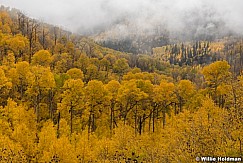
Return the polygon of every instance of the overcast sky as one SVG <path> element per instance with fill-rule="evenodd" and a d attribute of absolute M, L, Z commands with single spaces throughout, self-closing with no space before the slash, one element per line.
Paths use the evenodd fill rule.
<path fill-rule="evenodd" d="M 214 15 L 209 15 L 204 19 L 217 19 L 225 22 L 227 27 L 238 32 L 243 32 L 243 0 L 0 0 L 0 4 L 19 9 L 29 16 L 36 18 L 48 23 L 62 26 L 74 32 L 83 32 L 108 25 L 116 22 L 124 18 L 131 20 L 140 26 L 147 27 L 153 26 L 155 24 L 166 24 L 169 29 L 174 30 L 184 29 L 189 24 L 184 24 L 190 22 L 192 18 L 193 20 L 196 14 L 199 17 L 201 13 L 205 12 L 205 8 L 213 9 Z"/>

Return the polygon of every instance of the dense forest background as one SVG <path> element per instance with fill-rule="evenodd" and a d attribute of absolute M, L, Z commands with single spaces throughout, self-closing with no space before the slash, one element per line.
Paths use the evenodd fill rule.
<path fill-rule="evenodd" d="M 58 27 L 43 23 L 28 17 L 17 10 L 2 7 L 0 13 L 0 158 L 1 162 L 140 162 L 194 162 L 197 156 L 221 156 L 242 157 L 243 151 L 243 96 L 243 79 L 242 74 L 243 64 L 242 39 L 233 36 L 215 40 L 205 40 L 177 43 L 163 42 L 163 46 L 153 46 L 150 54 L 130 53 L 116 51 L 102 46 L 96 43 L 89 38 L 73 34 Z M 118 47 L 125 48 L 127 43 Z"/>

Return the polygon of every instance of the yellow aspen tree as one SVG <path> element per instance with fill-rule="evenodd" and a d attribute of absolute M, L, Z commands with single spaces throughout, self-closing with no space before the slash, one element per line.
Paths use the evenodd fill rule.
<path fill-rule="evenodd" d="M 13 23 L 8 13 L 4 11 L 1 11 L 0 14 L 0 28 L 1 32 L 6 33 L 11 33 L 12 31 L 11 32 L 11 28 L 13 24 Z"/>
<path fill-rule="evenodd" d="M 179 112 L 182 112 L 182 108 L 185 103 L 189 101 L 192 96 L 194 95 L 195 91 L 195 87 L 193 83 L 191 81 L 187 80 L 180 80 L 178 84 L 176 86 L 176 91 L 175 89 L 177 97 L 179 106 Z M 176 113 L 178 113 L 177 111 Z"/>
<path fill-rule="evenodd" d="M 18 34 L 15 36 L 10 38 L 6 41 L 10 50 L 14 53 L 15 59 L 15 64 L 18 60 L 18 59 L 22 60 L 25 58 L 23 58 L 25 53 L 26 53 L 28 49 L 28 45 L 29 43 L 28 39 L 20 34 Z"/>
<path fill-rule="evenodd" d="M 117 99 L 119 107 L 120 107 L 120 119 L 122 119 L 124 124 L 126 124 L 129 120 L 131 124 L 131 119 L 128 119 L 129 114 L 134 110 L 136 111 L 138 105 L 141 105 L 141 101 L 147 98 L 148 96 L 146 93 L 139 88 L 137 86 L 136 80 L 132 80 L 128 81 L 124 81 L 118 91 Z"/>
<path fill-rule="evenodd" d="M 48 68 L 40 66 L 32 66 L 30 70 L 31 71 L 31 75 L 28 79 L 28 87 L 26 92 L 28 96 L 31 100 L 31 106 L 34 107 L 37 118 L 37 122 L 40 122 L 41 115 L 40 114 L 40 105 L 41 103 L 46 104 L 47 102 L 43 100 L 45 100 L 50 90 L 51 90 L 55 87 L 55 83 L 54 76 L 50 70 L 50 68 Z"/>
<path fill-rule="evenodd" d="M 75 121 L 80 122 L 81 116 L 82 118 L 85 110 L 84 105 L 84 84 L 81 79 L 76 79 L 78 80 L 73 79 L 69 79 L 67 80 L 66 80 L 63 87 L 64 91 L 61 96 L 62 96 L 62 101 L 61 101 L 59 110 L 61 111 L 61 116 L 66 118 L 67 122 L 71 123 L 70 124 L 70 133 L 73 133 L 74 129 L 74 126 L 73 121 Z M 70 115 L 70 118 L 66 116 Z M 76 120 L 79 119 L 79 121 Z M 77 125 L 76 123 L 75 127 Z"/>
<path fill-rule="evenodd" d="M 48 52 L 50 51 L 45 50 L 41 50 L 37 52 L 33 55 L 32 60 L 32 64 L 34 65 L 38 65 L 46 67 L 49 67 L 51 62 L 52 62 L 52 58 L 50 53 Z"/>
<path fill-rule="evenodd" d="M 202 69 L 202 73 L 204 76 L 206 85 L 207 85 L 209 89 L 209 93 L 212 97 L 213 99 L 219 106 L 223 104 L 222 103 L 217 95 L 218 90 L 223 84 L 227 84 L 228 81 L 229 83 L 230 71 L 229 73 L 230 65 L 225 61 L 218 61 L 206 66 Z"/>
<path fill-rule="evenodd" d="M 165 127 L 166 123 L 166 111 L 167 113 L 170 109 L 170 107 L 175 101 L 175 85 L 173 83 L 162 80 L 159 86 L 155 86 L 153 91 L 154 91 L 153 101 L 155 102 L 157 106 L 157 111 L 156 109 L 157 115 L 158 117 L 160 113 L 161 111 L 162 113 L 162 124 L 163 128 Z"/>
<path fill-rule="evenodd" d="M 126 59 L 124 58 L 123 58 L 116 60 L 116 61 L 113 66 L 113 68 L 114 72 L 118 74 L 119 76 L 119 80 L 121 80 L 122 75 L 123 75 L 128 71 L 129 67 L 129 66 Z"/>
<path fill-rule="evenodd" d="M 83 80 L 84 76 L 83 72 L 79 69 L 77 68 L 71 68 L 73 69 L 69 69 L 67 72 L 67 73 L 70 77 L 72 79 L 79 79 Z"/>
<path fill-rule="evenodd" d="M 152 104 L 153 98 L 152 100 L 153 90 L 153 86 L 150 80 L 143 80 L 140 79 L 136 80 L 137 87 L 142 91 L 147 94 L 147 97 L 142 100 L 141 99 L 140 105 L 138 105 L 134 111 L 135 117 L 135 127 L 141 136 L 142 131 L 145 131 L 146 123 L 147 118 L 150 118 L 152 113 L 153 108 L 151 104 Z M 150 121 L 148 127 L 150 127 Z"/>
<path fill-rule="evenodd" d="M 116 109 L 117 105 L 116 107 L 117 102 L 116 99 L 117 99 L 118 91 L 120 87 L 120 83 L 119 82 L 115 80 L 111 80 L 108 84 L 105 85 L 105 88 L 108 92 L 109 96 L 111 96 L 110 103 L 110 126 L 111 134 L 113 129 L 116 125 L 117 127 L 117 118 Z"/>
<path fill-rule="evenodd" d="M 5 105 L 9 96 L 9 92 L 12 87 L 12 82 L 10 82 L 8 78 L 5 75 L 4 71 L 0 66 L 0 95 L 1 93 L 0 103 L 1 105 Z"/>
<path fill-rule="evenodd" d="M 108 96 L 108 92 L 106 91 L 102 82 L 100 81 L 95 80 L 90 80 L 85 88 L 85 103 L 87 111 L 88 117 L 88 131 L 89 133 L 93 132 L 97 129 L 98 125 L 98 122 L 102 124 L 103 118 L 100 118 L 106 113 L 107 115 L 107 109 L 110 104 L 110 97 Z M 107 124 L 103 124 L 103 125 L 107 125 L 108 123 Z"/>

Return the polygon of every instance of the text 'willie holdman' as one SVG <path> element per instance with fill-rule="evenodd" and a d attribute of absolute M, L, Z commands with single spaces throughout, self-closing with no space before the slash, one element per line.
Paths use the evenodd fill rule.
<path fill-rule="evenodd" d="M 213 162 L 227 162 L 231 161 L 232 162 L 241 162 L 242 160 L 242 158 L 240 157 L 215 157 L 201 156 L 203 157 L 198 157 L 197 156 L 196 161 Z"/>

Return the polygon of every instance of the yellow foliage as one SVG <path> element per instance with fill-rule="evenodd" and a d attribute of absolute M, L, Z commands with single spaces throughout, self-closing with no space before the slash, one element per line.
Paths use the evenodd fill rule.
<path fill-rule="evenodd" d="M 8 13 L 4 11 L 1 11 L 0 14 L 0 31 L 4 33 L 11 33 L 11 28 L 9 27 L 11 27 L 13 23 Z"/>
<path fill-rule="evenodd" d="M 52 58 L 50 53 L 46 50 L 41 50 L 37 52 L 33 55 L 32 60 L 32 64 L 37 65 L 48 67 L 52 61 Z"/>
<path fill-rule="evenodd" d="M 73 69 L 69 69 L 67 72 L 68 75 L 73 79 L 81 79 L 82 80 L 84 76 L 82 71 L 81 70 L 76 68 L 72 68 Z"/>
<path fill-rule="evenodd" d="M 170 162 L 195 162 L 195 158 L 199 156 L 242 156 L 243 142 L 242 110 L 243 104 L 243 76 L 236 74 L 242 70 L 242 45 L 236 38 L 231 42 L 210 42 L 198 41 L 192 46 L 188 43 L 169 45 L 153 49 L 153 56 L 143 55 L 132 55 L 115 51 L 98 45 L 86 38 L 73 35 L 56 27 L 52 28 L 29 18 L 19 13 L 16 20 L 11 18 L 14 14 L 10 17 L 7 12 L 0 12 L 0 153 L 0 162 L 62 162 L 66 163 L 87 162 L 121 163 L 130 162 L 153 162 L 157 163 Z M 226 58 L 230 64 L 225 61 L 218 61 L 208 65 L 193 63 L 198 62 L 208 63 L 212 60 Z M 178 64 L 172 66 L 163 61 Z M 233 63 L 237 64 L 230 69 Z"/>

